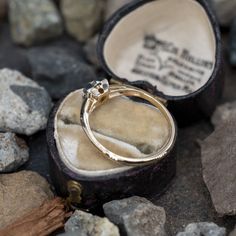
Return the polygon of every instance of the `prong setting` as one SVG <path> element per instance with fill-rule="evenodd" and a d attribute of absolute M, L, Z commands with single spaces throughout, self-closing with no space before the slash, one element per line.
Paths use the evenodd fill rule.
<path fill-rule="evenodd" d="M 95 99 L 97 101 L 103 101 L 108 96 L 109 92 L 109 83 L 107 79 L 105 79 L 101 81 L 93 81 L 90 83 L 88 85 L 83 91 L 86 98 Z"/>

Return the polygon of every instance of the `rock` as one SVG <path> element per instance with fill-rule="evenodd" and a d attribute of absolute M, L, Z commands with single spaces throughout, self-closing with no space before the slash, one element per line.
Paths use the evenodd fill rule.
<path fill-rule="evenodd" d="M 8 0 L 0 0 L 0 19 L 4 18 L 6 16 L 7 8 L 7 2 L 6 1 Z"/>
<path fill-rule="evenodd" d="M 236 19 L 235 17 L 230 27 L 229 42 L 229 46 L 228 44 L 229 50 L 228 48 L 229 56 L 229 61 L 231 65 L 235 67 L 236 65 Z"/>
<path fill-rule="evenodd" d="M 106 11 L 105 18 L 107 19 L 116 11 L 124 5 L 127 4 L 133 0 L 108 0 L 107 2 Z"/>
<path fill-rule="evenodd" d="M 11 133 L 0 133 L 0 173 L 3 172 L 7 172 L 14 171 L 17 169 L 26 162 L 28 161 L 29 155 L 29 151 L 27 146 L 24 140 L 20 138 L 18 138 L 15 134 Z"/>
<path fill-rule="evenodd" d="M 133 236 L 151 236 L 155 235 L 157 236 L 161 236 L 165 235 L 165 229 L 164 229 L 166 218 L 165 211 L 163 208 L 156 206 L 146 199 L 137 196 L 121 200 L 117 200 L 109 202 L 103 205 L 104 212 L 110 221 L 119 226 L 122 235 Z"/>
<path fill-rule="evenodd" d="M 53 2 L 49 0 L 26 0 L 22 1 L 14 0 L 9 0 L 9 18 L 10 20 L 12 37 L 15 43 L 21 44 L 27 46 L 28 46 L 59 36 L 62 32 L 63 28 L 62 27 L 62 23 L 61 18 Z"/>
<path fill-rule="evenodd" d="M 68 33 L 80 41 L 85 41 L 92 37 L 97 30 L 98 30 L 101 23 L 102 23 L 103 13 L 105 1 L 103 0 L 61 0 L 60 7 L 65 20 L 66 30 L 67 28 Z"/>
<path fill-rule="evenodd" d="M 220 216 L 229 215 L 236 215 L 236 190 L 235 186 L 236 172 L 236 157 L 235 159 L 236 147 L 235 145 L 236 141 L 236 126 L 235 121 L 231 120 L 233 121 L 224 122 L 219 126 L 216 129 L 211 135 L 202 142 L 201 141 L 202 165 L 203 177 L 206 185 L 210 193 L 212 201 L 217 212 Z"/>
<path fill-rule="evenodd" d="M 229 26 L 231 22 L 234 18 L 236 15 L 236 0 L 210 0 L 211 3 L 215 11 L 220 24 L 223 26 Z"/>
<path fill-rule="evenodd" d="M 97 47 L 98 35 L 95 36 L 86 43 L 84 47 L 84 51 L 86 52 L 86 55 L 90 63 L 92 63 L 94 66 L 99 67 L 100 67 L 100 63 L 97 55 Z"/>
<path fill-rule="evenodd" d="M 75 235 L 86 236 L 90 235 L 97 236 L 119 236 L 119 231 L 117 227 L 118 226 L 113 225 L 107 218 L 103 218 L 81 211 L 77 210 L 66 223 L 65 226 L 66 235 Z"/>
<path fill-rule="evenodd" d="M 231 102 L 233 103 L 226 103 L 222 105 L 218 106 L 214 114 L 213 115 L 211 120 L 214 125 L 214 126 L 218 126 L 227 121 L 234 120 L 236 116 L 236 102 Z"/>
<path fill-rule="evenodd" d="M 83 62 L 77 57 L 73 54 L 62 48 L 58 47 L 45 47 L 43 48 L 37 48 L 30 50 L 28 56 L 32 69 L 32 75 L 33 79 L 41 85 L 45 87 L 52 97 L 53 98 L 57 99 L 76 89 L 84 87 L 89 82 L 96 79 L 96 75 L 91 67 Z"/>
<path fill-rule="evenodd" d="M 47 42 L 47 46 L 50 47 L 57 47 L 62 48 L 68 52 L 70 54 L 74 55 L 74 56 L 82 61 L 86 62 L 86 56 L 83 47 L 84 45 L 76 40 L 75 40 L 68 35 L 64 35 L 50 42 Z M 45 46 L 43 45 L 42 45 L 41 46 L 42 50 Z M 38 46 L 34 48 L 39 48 L 40 46 Z"/>
<path fill-rule="evenodd" d="M 33 81 L 26 77 L 22 74 L 20 72 L 7 69 L 1 69 L 0 74 L 0 131 L 9 131 L 20 134 L 31 135 L 36 132 L 40 130 L 45 129 L 47 123 L 47 119 L 51 108 L 51 100 L 48 94 L 45 89 L 39 86 Z"/>
<path fill-rule="evenodd" d="M 18 218 L 27 213 L 34 208 L 39 207 L 45 200 L 53 198 L 53 194 L 50 189 L 50 187 L 46 180 L 35 172 L 27 171 L 21 171 L 21 172 L 10 174 L 4 174 L 0 175 L 0 219 L 0 228 L 4 227 L 14 221 Z"/>
<path fill-rule="evenodd" d="M 26 54 L 25 49 L 18 46 L 13 43 L 11 39 L 10 30 L 8 24 L 5 23 L 1 25 L 0 44 L 0 69 L 7 68 L 15 70 L 17 70 L 28 76 L 32 75 L 31 74 L 30 67 Z"/>
<path fill-rule="evenodd" d="M 221 228 L 215 224 L 213 223 L 202 222 L 200 223 L 194 223 L 190 224 L 186 227 L 184 232 L 178 233 L 177 236 L 226 236 L 226 230 L 225 228 Z"/>

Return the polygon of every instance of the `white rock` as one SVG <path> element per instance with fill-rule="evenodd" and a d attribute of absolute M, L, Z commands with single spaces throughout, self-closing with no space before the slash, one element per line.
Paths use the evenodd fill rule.
<path fill-rule="evenodd" d="M 82 211 L 77 210 L 66 223 L 65 226 L 66 235 L 73 235 L 74 232 L 81 236 L 86 236 L 90 235 L 97 236 L 120 236 L 119 231 L 117 227 L 106 218 L 102 218 Z"/>
<path fill-rule="evenodd" d="M 63 29 L 62 25 L 62 21 L 58 11 L 52 0 L 26 0 L 22 1 L 16 0 L 9 0 L 9 20 L 10 18 L 11 31 L 14 42 L 27 46 L 50 39 L 57 36 L 61 34 Z"/>
<path fill-rule="evenodd" d="M 40 130 L 45 129 L 47 123 L 47 119 L 51 108 L 51 99 L 45 89 L 41 87 L 36 83 L 23 75 L 20 72 L 7 69 L 2 69 L 0 72 L 0 131 L 9 131 L 20 134 L 31 135 Z"/>
<path fill-rule="evenodd" d="M 236 102 L 231 102 L 233 103 L 226 103 L 219 106 L 218 107 L 214 113 L 211 119 L 212 122 L 214 126 L 218 126 L 225 122 L 226 121 L 235 120 L 236 114 Z"/>
<path fill-rule="evenodd" d="M 61 5 L 61 10 L 65 20 L 66 30 L 67 28 L 68 33 L 80 41 L 85 41 L 92 37 L 99 27 L 102 22 L 103 15 L 103 11 L 105 2 L 104 0 L 61 0 L 60 7 Z"/>
<path fill-rule="evenodd" d="M 190 224 L 185 228 L 185 232 L 178 233 L 177 236 L 225 236 L 226 234 L 226 230 L 225 228 L 221 228 L 215 224 L 213 223 L 203 222 L 199 222 L 201 223 L 194 223 Z"/>

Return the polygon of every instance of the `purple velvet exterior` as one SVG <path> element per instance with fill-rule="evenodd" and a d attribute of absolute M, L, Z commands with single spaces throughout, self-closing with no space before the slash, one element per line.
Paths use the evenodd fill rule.
<path fill-rule="evenodd" d="M 71 170 L 62 162 L 57 149 L 54 137 L 54 118 L 60 103 L 60 101 L 52 111 L 48 122 L 47 133 L 47 141 L 49 154 L 50 172 L 51 178 L 58 194 L 63 197 L 67 197 L 68 193 L 66 188 L 68 180 L 73 180 L 77 181 L 83 186 L 82 201 L 81 207 L 92 210 L 96 210 L 101 209 L 103 203 L 116 199 L 119 199 L 135 195 L 144 196 L 149 196 L 153 194 L 157 195 L 162 193 L 167 187 L 174 176 L 176 171 L 176 145 L 170 153 L 160 162 L 148 166 L 136 167 L 133 169 L 116 174 L 100 176 L 98 177 L 93 176 L 89 177 L 77 174 Z"/>
<path fill-rule="evenodd" d="M 222 60 L 221 37 L 219 27 L 216 18 L 212 12 L 208 3 L 204 0 L 195 0 L 200 4 L 201 4 L 209 18 L 213 29 L 216 41 L 216 51 L 215 60 L 216 62 L 214 70 L 211 76 L 208 81 L 205 85 L 195 92 L 185 96 L 167 96 L 162 93 L 155 87 L 146 81 L 129 82 L 127 78 L 119 78 L 114 74 L 112 72 L 106 63 L 104 56 L 104 46 L 105 42 L 109 35 L 112 30 L 122 18 L 137 8 L 152 1 L 159 1 L 157 0 L 136 0 L 126 5 L 111 16 L 106 23 L 102 32 L 99 39 L 97 47 L 97 51 L 99 59 L 104 69 L 111 77 L 129 84 L 142 88 L 167 100 L 168 102 L 168 108 L 174 116 L 177 121 L 178 125 L 188 125 L 200 119 L 210 117 L 214 111 L 218 102 L 221 97 L 223 90 L 224 81 L 224 77 L 222 71 Z"/>

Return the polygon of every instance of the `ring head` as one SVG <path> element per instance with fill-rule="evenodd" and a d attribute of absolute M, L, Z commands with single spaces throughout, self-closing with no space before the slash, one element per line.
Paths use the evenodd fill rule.
<path fill-rule="evenodd" d="M 108 80 L 105 79 L 101 81 L 93 81 L 90 83 L 89 83 L 87 87 L 83 90 L 85 98 L 95 99 L 97 101 L 104 101 L 107 97 L 109 93 L 109 84 Z"/>

